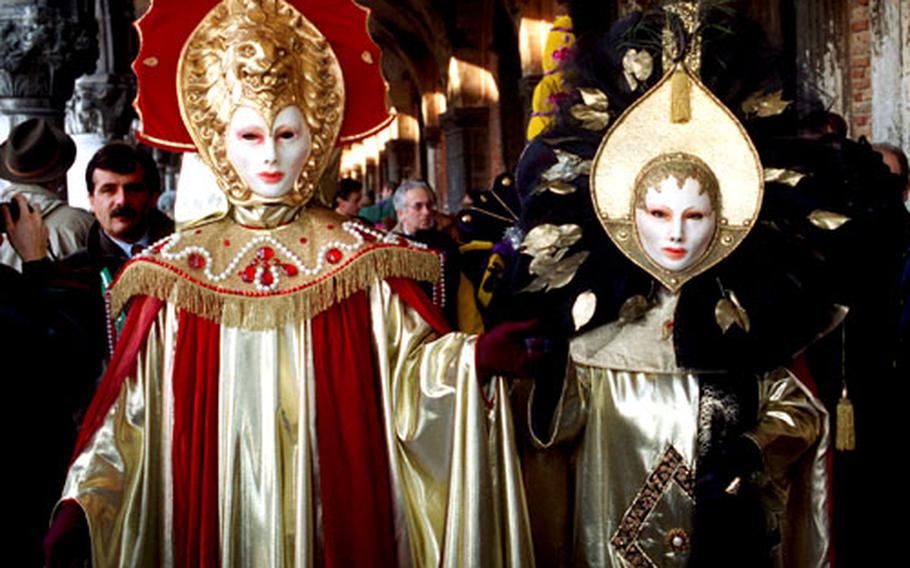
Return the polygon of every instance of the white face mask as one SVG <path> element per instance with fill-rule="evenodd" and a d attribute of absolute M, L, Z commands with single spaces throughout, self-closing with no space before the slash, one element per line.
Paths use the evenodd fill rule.
<path fill-rule="evenodd" d="M 687 268 L 700 259 L 710 244 L 715 231 L 716 218 L 707 192 L 701 192 L 700 182 L 688 177 L 680 187 L 675 177 L 668 176 L 656 187 L 649 187 L 645 196 L 645 209 L 636 209 L 636 224 L 641 244 L 647 255 L 657 264 L 672 271 L 679 271 Z"/>
<path fill-rule="evenodd" d="M 238 107 L 234 113 L 227 130 L 227 156 L 244 183 L 257 195 L 267 198 L 278 198 L 291 191 L 309 156 L 311 147 L 310 131 L 300 110 L 295 106 L 289 106 L 279 112 L 270 128 L 258 112 L 248 107 Z"/>

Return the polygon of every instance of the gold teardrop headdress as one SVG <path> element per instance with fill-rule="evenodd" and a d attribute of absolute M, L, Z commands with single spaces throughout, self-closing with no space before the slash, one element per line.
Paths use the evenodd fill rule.
<path fill-rule="evenodd" d="M 593 162 L 590 180 L 595 211 L 610 238 L 625 255 L 675 293 L 689 280 L 723 260 L 740 244 L 756 222 L 763 194 L 763 174 L 758 154 L 741 123 L 698 79 L 687 65 L 698 61 L 697 57 L 673 57 L 676 62 L 658 83 L 625 111 L 614 123 L 601 142 Z M 644 250 L 635 221 L 635 210 L 640 204 L 640 193 L 635 190 L 648 174 L 667 165 L 692 169 L 703 177 L 716 179 L 716 188 L 707 188 L 714 208 L 716 230 L 705 252 L 690 265 L 681 270 L 670 270 L 655 262 Z"/>
<path fill-rule="evenodd" d="M 327 165 L 341 125 L 344 106 L 344 89 L 339 62 L 325 38 L 316 27 L 291 5 L 282 0 L 225 0 L 213 8 L 194 30 L 183 47 L 178 66 L 178 96 L 182 118 L 202 158 L 213 171 L 231 203 L 241 205 L 266 202 L 245 185 L 228 160 L 225 133 L 234 111 L 243 105 L 254 109 L 271 125 L 276 115 L 287 106 L 297 106 L 303 114 L 311 135 L 311 152 L 292 192 L 274 201 L 295 205 L 303 204 L 314 194 L 316 184 Z"/>

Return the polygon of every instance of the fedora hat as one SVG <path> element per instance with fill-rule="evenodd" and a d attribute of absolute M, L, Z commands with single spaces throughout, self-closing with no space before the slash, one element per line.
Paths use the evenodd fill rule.
<path fill-rule="evenodd" d="M 0 144 L 0 177 L 13 182 L 40 183 L 56 179 L 64 175 L 75 160 L 76 148 L 75 144 L 69 136 L 44 118 L 31 118 L 15 126 L 10 133 L 6 141 Z"/>

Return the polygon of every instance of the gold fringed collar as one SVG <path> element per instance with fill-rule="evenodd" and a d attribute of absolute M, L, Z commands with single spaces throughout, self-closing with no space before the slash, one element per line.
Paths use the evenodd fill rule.
<path fill-rule="evenodd" d="M 249 329 L 265 329 L 311 317 L 378 280 L 390 277 L 404 277 L 432 282 L 438 279 L 440 271 L 439 257 L 433 252 L 398 235 L 380 232 L 355 221 L 350 221 L 325 208 L 308 208 L 293 222 L 271 229 L 260 229 L 243 226 L 230 219 L 223 219 L 165 237 L 129 262 L 118 277 L 111 291 L 111 308 L 118 314 L 132 296 L 143 295 L 157 297 L 195 314 L 228 326 Z"/>

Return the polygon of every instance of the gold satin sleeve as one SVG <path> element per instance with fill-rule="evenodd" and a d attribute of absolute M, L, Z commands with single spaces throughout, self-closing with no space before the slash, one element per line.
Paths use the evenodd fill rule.
<path fill-rule="evenodd" d="M 383 388 L 386 430 L 396 502 L 396 523 L 401 563 L 417 566 L 534 566 L 524 494 L 505 382 L 498 378 L 483 387 L 478 380 L 474 363 L 476 336 L 455 332 L 439 338 L 428 324 L 383 282 L 373 286 L 370 292 L 371 318 Z"/>
<path fill-rule="evenodd" d="M 755 428 L 747 433 L 762 450 L 766 475 L 775 498 L 773 503 L 768 504 L 779 511 L 785 502 L 789 482 L 791 465 L 817 442 L 821 428 L 821 417 L 810 394 L 787 369 L 779 369 L 765 375 L 759 382 L 759 420 Z"/>
<path fill-rule="evenodd" d="M 830 565 L 830 531 L 827 456 L 829 448 L 829 430 L 828 415 L 823 405 L 797 377 L 784 368 L 765 375 L 759 383 L 759 418 L 757 426 L 748 434 L 762 450 L 766 471 L 757 480 L 773 524 L 779 523 L 781 534 L 780 558 L 783 566 L 820 567 Z"/>
<path fill-rule="evenodd" d="M 162 310 L 151 328 L 147 342 L 138 353 L 136 373 L 125 380 L 118 398 L 87 447 L 74 461 L 67 475 L 62 499 L 75 499 L 85 512 L 92 542 L 93 567 L 163 565 L 162 558 L 170 558 L 167 549 L 171 538 L 162 538 L 164 527 L 158 523 L 164 485 L 157 472 L 161 471 L 162 449 L 161 429 L 154 425 L 148 425 L 148 417 L 162 415 L 162 401 L 163 354 L 169 335 L 174 333 L 175 325 L 168 324 L 168 310 Z"/>

